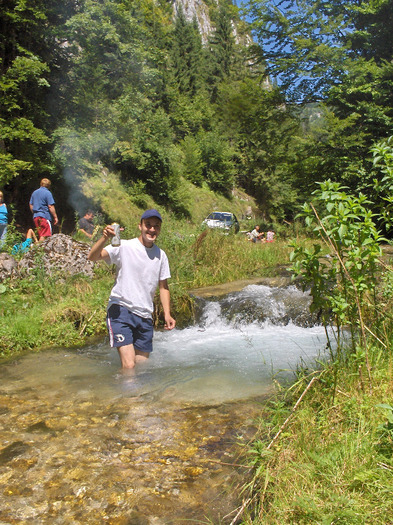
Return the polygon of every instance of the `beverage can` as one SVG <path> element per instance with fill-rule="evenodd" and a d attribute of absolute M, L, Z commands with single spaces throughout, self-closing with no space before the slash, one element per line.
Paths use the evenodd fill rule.
<path fill-rule="evenodd" d="M 112 237 L 111 242 L 112 246 L 120 246 L 121 242 L 120 235 L 120 225 L 117 223 L 112 223 L 111 227 L 112 226 L 115 232 L 115 235 Z"/>

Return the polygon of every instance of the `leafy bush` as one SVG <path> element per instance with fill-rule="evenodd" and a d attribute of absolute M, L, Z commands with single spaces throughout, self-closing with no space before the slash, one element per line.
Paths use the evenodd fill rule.
<path fill-rule="evenodd" d="M 328 324 L 331 318 L 339 333 L 348 325 L 353 336 L 360 330 L 364 333 L 363 321 L 367 320 L 369 307 L 374 304 L 379 258 L 382 253 L 380 246 L 382 239 L 373 220 L 373 215 L 368 206 L 369 202 L 364 195 L 354 196 L 345 192 L 345 188 L 329 180 L 319 184 L 319 189 L 314 192 L 314 203 L 305 203 L 300 214 L 314 235 L 320 239 L 327 246 L 329 253 L 327 257 L 322 257 L 322 250 L 320 242 L 314 244 L 313 250 L 304 247 L 295 241 L 292 245 L 294 250 L 290 257 L 293 263 L 292 270 L 296 276 L 301 276 L 305 287 L 310 287 L 313 299 L 312 310 L 320 311 L 324 323 Z"/>

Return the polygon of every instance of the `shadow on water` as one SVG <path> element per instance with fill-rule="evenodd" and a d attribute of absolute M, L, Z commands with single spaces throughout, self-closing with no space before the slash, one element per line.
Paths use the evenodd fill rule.
<path fill-rule="evenodd" d="M 206 522 L 207 518 L 229 523 L 238 504 L 238 486 L 247 471 L 238 465 L 238 443 L 246 442 L 255 430 L 253 422 L 265 397 L 271 392 L 273 373 L 290 382 L 299 360 L 311 364 L 324 348 L 326 341 L 323 328 L 301 320 L 304 308 L 308 308 L 309 297 L 292 287 L 280 290 L 254 285 L 220 300 L 203 303 L 199 323 L 186 329 L 155 333 L 154 351 L 149 361 L 130 375 L 120 373 L 118 356 L 105 342 L 71 351 L 60 349 L 25 356 L 0 368 L 0 419 L 1 423 L 0 484 L 3 496 L 0 506 L 0 523 L 46 523 L 177 524 L 189 521 Z"/>

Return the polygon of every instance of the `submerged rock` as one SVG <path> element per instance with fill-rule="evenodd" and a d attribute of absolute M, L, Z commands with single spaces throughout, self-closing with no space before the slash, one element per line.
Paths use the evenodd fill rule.
<path fill-rule="evenodd" d="M 25 443 L 21 441 L 16 441 L 3 448 L 0 452 L 0 466 L 11 461 L 15 458 L 25 453 L 31 447 Z"/>

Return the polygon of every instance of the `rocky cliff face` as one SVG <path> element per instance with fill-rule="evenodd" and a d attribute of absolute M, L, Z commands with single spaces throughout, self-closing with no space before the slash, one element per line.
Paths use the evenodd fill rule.
<path fill-rule="evenodd" d="M 203 43 L 206 43 L 210 34 L 214 29 L 209 16 L 209 9 L 203 0 L 174 0 L 173 5 L 175 15 L 181 7 L 187 20 L 191 21 L 195 17 L 198 23 L 199 29 L 201 33 Z M 217 0 L 214 0 L 218 4 Z"/>
<path fill-rule="evenodd" d="M 210 19 L 208 5 L 202 0 L 173 0 L 173 4 L 174 14 L 176 15 L 179 9 L 182 8 L 187 20 L 192 21 L 196 17 L 201 35 L 203 44 L 207 43 L 209 36 L 214 30 L 214 26 Z M 247 36 L 242 38 L 239 36 L 235 22 L 232 22 L 234 35 L 237 43 L 241 42 L 245 45 L 251 44 L 252 40 L 251 36 Z M 212 0 L 216 3 L 218 8 L 218 0 Z"/>

